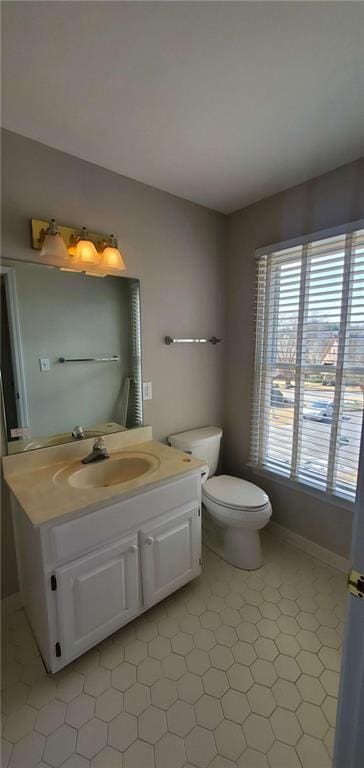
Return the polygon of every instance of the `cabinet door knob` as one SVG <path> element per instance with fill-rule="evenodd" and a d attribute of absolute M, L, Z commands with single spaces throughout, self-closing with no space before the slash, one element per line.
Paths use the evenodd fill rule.
<path fill-rule="evenodd" d="M 135 545 L 130 545 L 128 551 L 131 553 L 136 553 L 138 549 L 137 545 L 133 544 Z"/>
<path fill-rule="evenodd" d="M 154 544 L 153 543 L 154 540 L 153 537 L 147 537 L 145 540 L 145 544 L 148 545 Z"/>

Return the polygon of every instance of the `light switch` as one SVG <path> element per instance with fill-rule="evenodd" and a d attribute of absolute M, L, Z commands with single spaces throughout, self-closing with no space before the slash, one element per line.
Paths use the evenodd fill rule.
<path fill-rule="evenodd" d="M 15 438 L 19 437 L 24 439 L 28 437 L 29 437 L 29 428 L 27 427 L 20 427 L 16 428 L 12 428 L 10 431 L 11 438 Z"/>
<path fill-rule="evenodd" d="M 144 401 L 148 400 L 152 400 L 152 382 L 143 382 L 143 399 Z"/>
<path fill-rule="evenodd" d="M 49 358 L 39 358 L 40 371 L 45 372 L 50 371 L 50 362 Z"/>

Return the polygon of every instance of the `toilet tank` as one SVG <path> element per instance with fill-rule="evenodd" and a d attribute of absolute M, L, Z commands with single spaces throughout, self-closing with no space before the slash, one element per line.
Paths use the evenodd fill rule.
<path fill-rule="evenodd" d="M 219 457 L 222 434 L 222 429 L 212 426 L 208 426 L 175 434 L 168 437 L 168 441 L 171 446 L 177 449 L 193 455 L 197 458 L 205 461 L 209 469 L 209 476 L 214 475 L 217 469 Z"/>

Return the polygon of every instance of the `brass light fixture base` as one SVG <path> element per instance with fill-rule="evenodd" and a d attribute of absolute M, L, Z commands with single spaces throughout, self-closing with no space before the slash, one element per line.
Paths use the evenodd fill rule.
<path fill-rule="evenodd" d="M 32 237 L 32 247 L 37 250 L 41 250 L 50 221 L 46 221 L 31 219 Z M 58 231 L 65 243 L 68 250 L 69 250 L 76 246 L 77 240 L 80 234 L 80 228 L 70 227 L 58 224 Z M 109 242 L 110 236 L 104 233 L 96 233 L 88 230 L 88 238 L 95 246 L 97 252 L 101 254 Z"/>

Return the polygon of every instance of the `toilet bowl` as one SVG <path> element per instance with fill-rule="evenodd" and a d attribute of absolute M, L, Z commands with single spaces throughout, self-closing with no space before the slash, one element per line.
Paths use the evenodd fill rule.
<path fill-rule="evenodd" d="M 208 468 L 208 478 L 205 470 L 202 479 L 203 531 L 205 544 L 228 562 L 237 567 L 248 570 L 258 569 L 262 564 L 262 557 L 259 531 L 268 523 L 272 513 L 272 509 L 268 495 L 253 483 L 228 475 L 214 475 L 217 469 L 222 435 L 222 429 L 215 427 L 205 427 L 172 435 L 168 439 L 170 445 L 205 461 Z"/>
<path fill-rule="evenodd" d="M 210 536 L 212 548 L 227 561 L 237 567 L 248 570 L 258 569 L 262 564 L 262 556 L 259 532 L 268 522 L 272 513 L 271 505 L 267 494 L 254 484 L 238 478 L 226 475 L 209 478 L 202 487 L 202 502 L 205 509 L 215 523 L 223 529 L 219 545 L 217 537 Z M 209 530 L 208 524 L 205 530 Z M 210 534 L 212 533 L 210 524 Z"/>

